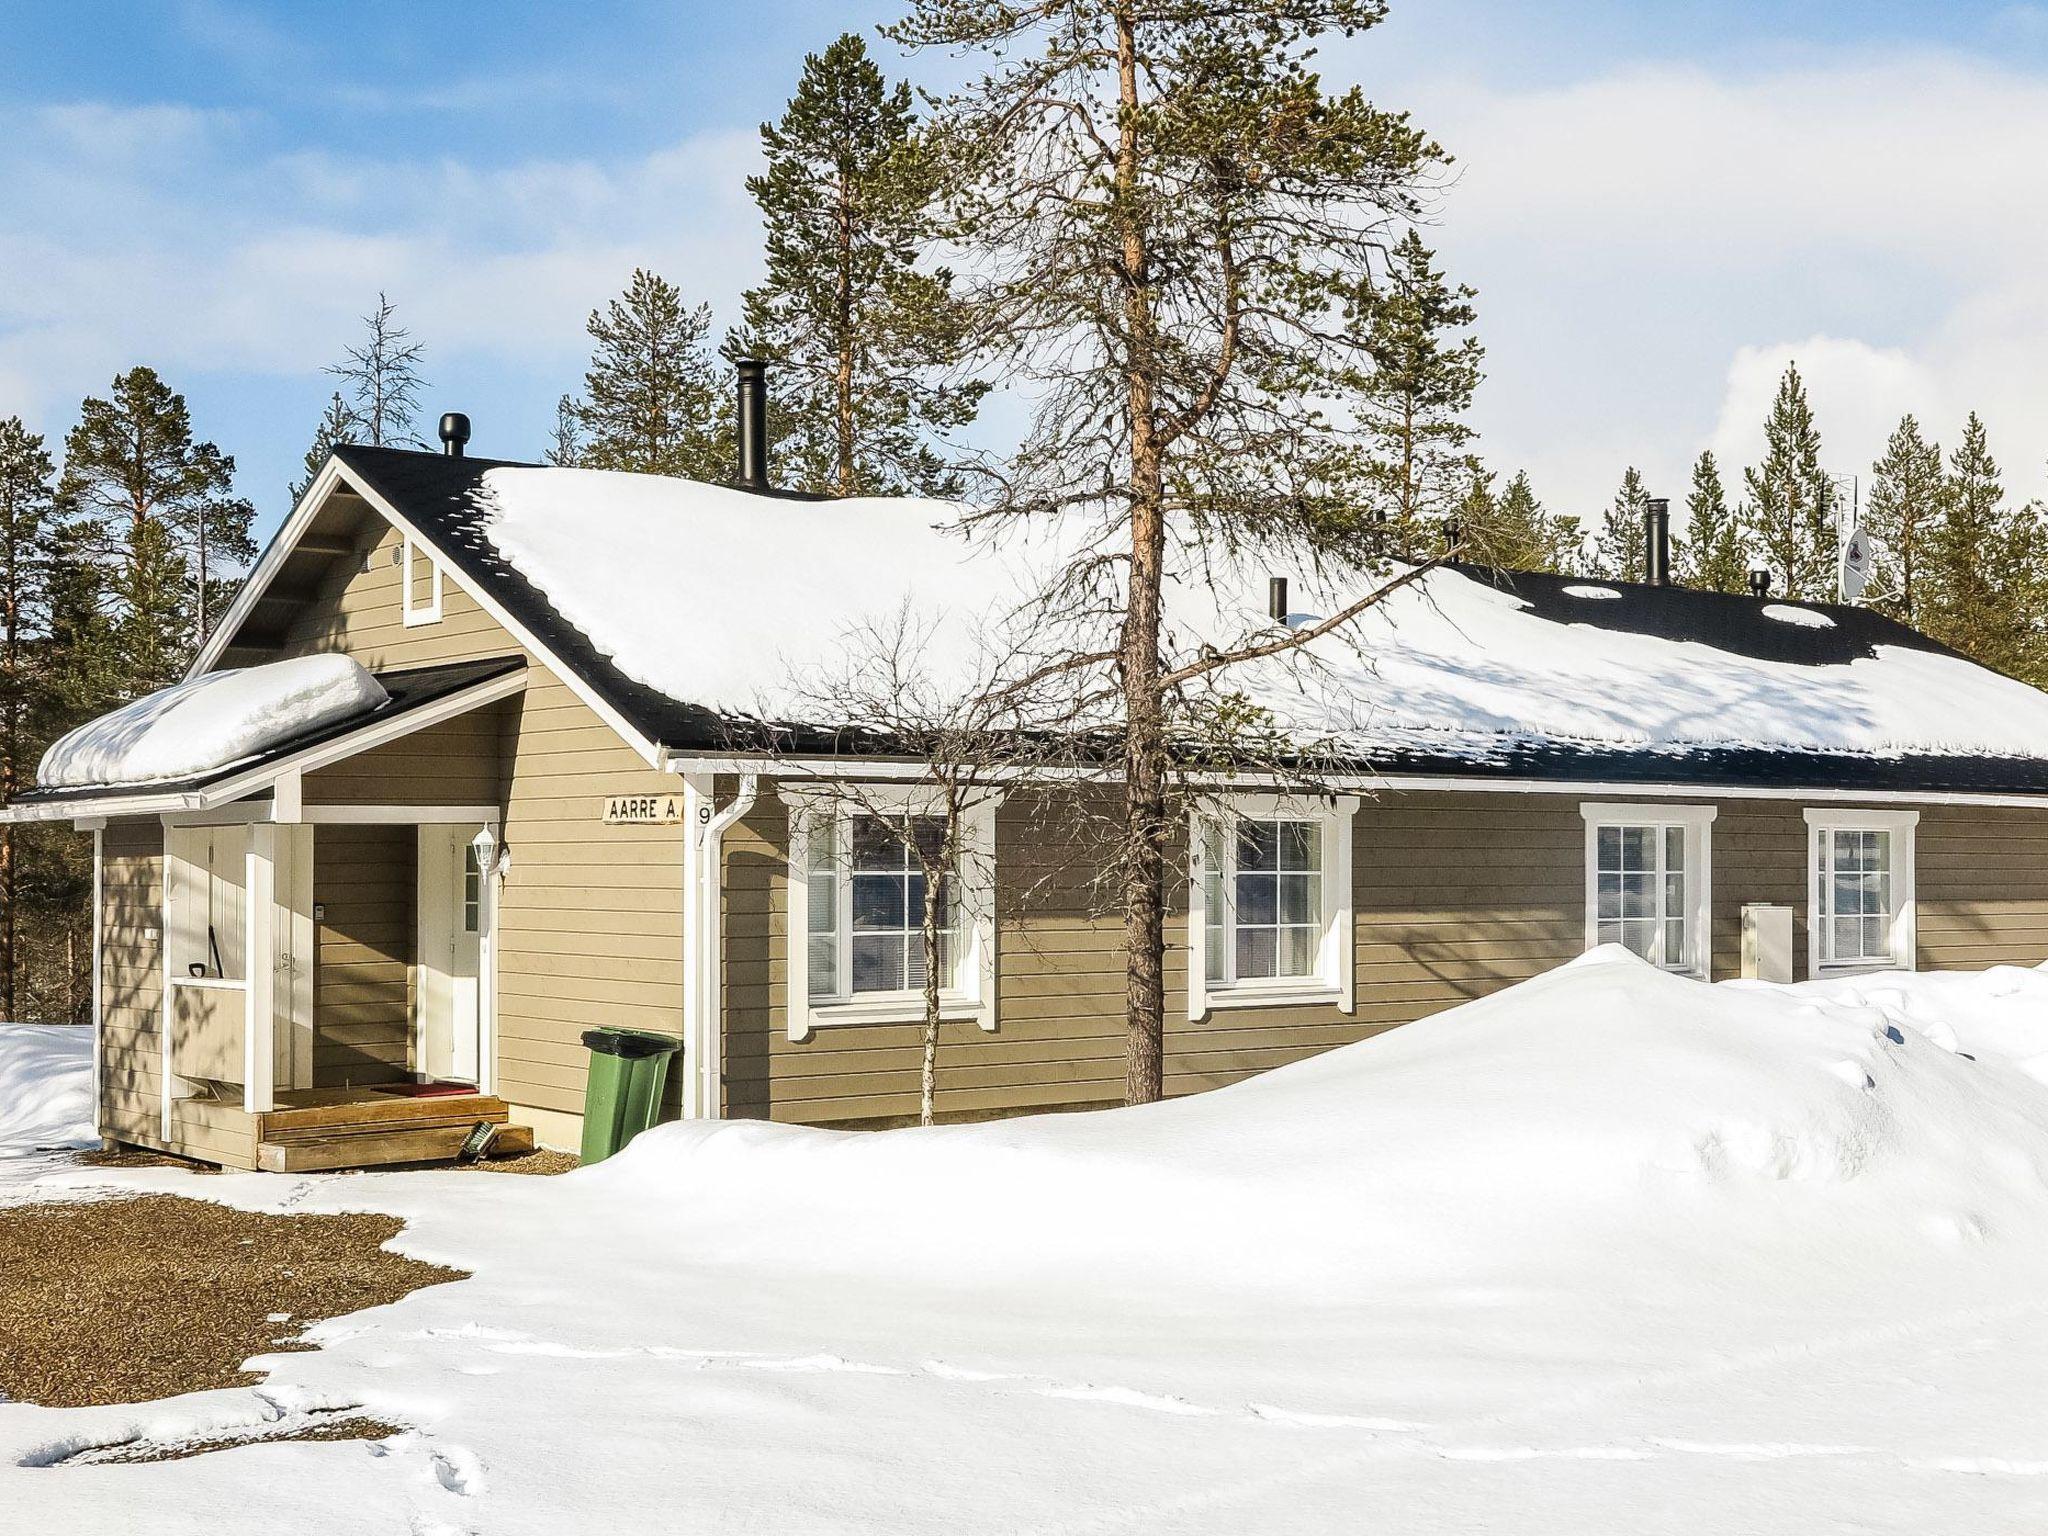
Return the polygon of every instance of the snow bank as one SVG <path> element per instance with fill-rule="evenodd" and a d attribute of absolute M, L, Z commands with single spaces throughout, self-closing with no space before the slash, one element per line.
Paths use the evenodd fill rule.
<path fill-rule="evenodd" d="M 0 1161 L 26 1158 L 41 1150 L 98 1144 L 93 1127 L 91 1067 L 93 1034 L 89 1027 L 0 1023 Z"/>
<path fill-rule="evenodd" d="M 1558 742 L 1631 749 L 1753 746 L 1826 752 L 2048 755 L 2048 696 L 1956 658 L 1901 646 L 1823 669 L 1537 616 L 1526 601 L 1446 568 L 1404 589 L 1344 633 L 1326 637 L 1293 658 L 1233 670 L 1231 680 L 1301 736 L 1345 744 L 1365 755 L 1404 748 L 1480 760 L 1522 743 Z M 993 551 L 958 531 L 961 508 L 947 503 L 876 498 L 818 503 L 772 500 L 682 480 L 598 471 L 491 469 L 482 488 L 484 536 L 630 677 L 676 699 L 737 713 L 785 710 L 792 677 L 815 677 L 844 653 L 851 636 L 909 608 L 930 632 L 919 661 L 941 685 L 971 681 L 977 644 L 1002 643 L 1003 623 L 1060 555 L 1056 533 Z M 1168 594 L 1169 629 L 1183 655 L 1205 643 L 1230 644 L 1263 624 L 1268 570 L 1223 565 L 1217 594 L 1196 587 Z M 1307 614 L 1335 612 L 1368 589 L 1366 576 L 1294 574 L 1294 605 Z M 1829 625 L 1825 615 L 1779 603 L 1768 611 L 1791 625 Z M 1583 583 L 1566 589 L 1594 612 L 1613 591 Z"/>
<path fill-rule="evenodd" d="M 98 718 L 60 738 L 44 753 L 36 779 L 45 788 L 140 784 L 181 779 L 223 768 L 302 734 L 374 710 L 388 700 L 385 690 L 355 659 L 343 655 L 318 655 L 208 674 L 159 690 Z"/>
<path fill-rule="evenodd" d="M 0 1496 L 23 1529 L 128 1530 L 145 1507 L 163 1533 L 638 1530 L 680 1501 L 697 1527 L 825 1536 L 854 1531 L 1350 1532 L 1366 1511 L 1409 1536 L 1510 1529 L 1528 1536 L 1788 1536 L 2042 1529 L 2041 1384 L 2048 1367 L 2048 1091 L 2031 1067 L 2048 1039 L 2048 974 L 2013 970 L 1774 987 L 1681 980 L 1611 948 L 1492 997 L 1218 1092 L 1136 1109 L 921 1130 L 843 1134 L 758 1123 L 661 1126 L 603 1165 L 555 1180 L 436 1174 L 193 1177 L 164 1168 L 73 1176 L 275 1210 L 390 1210 L 408 1221 L 395 1246 L 474 1275 L 304 1332 L 313 1350 L 261 1357 L 263 1384 L 128 1408 L 52 1410 L 0 1403 Z M 408 1429 L 376 1445 L 275 1444 L 145 1466 L 42 1470 L 77 1446 L 291 1428 L 319 1412 L 369 1412 Z"/>
<path fill-rule="evenodd" d="M 2048 1095 L 2035 1075 L 2048 1043 L 2048 975 L 2007 970 L 1982 977 L 1899 977 L 1863 990 L 1711 987 L 1666 974 L 1611 946 L 1520 987 L 1217 1092 L 1134 1110 L 875 1135 L 749 1125 L 663 1127 L 590 1175 L 693 1222 L 729 1258 L 981 1281 L 1129 1271 L 1308 1294 L 1330 1284 L 1417 1284 L 1499 1270 L 1568 1272 L 1609 1252 L 1714 1239 L 1791 1250 L 1828 1263 L 1856 1249 L 1893 1255 L 1965 1232 L 2048 1232 Z M 1973 1061 L 1924 1021 L 1950 1018 L 1981 1051 Z"/>

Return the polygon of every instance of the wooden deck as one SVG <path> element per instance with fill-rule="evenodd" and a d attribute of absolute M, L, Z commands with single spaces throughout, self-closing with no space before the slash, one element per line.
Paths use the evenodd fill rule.
<path fill-rule="evenodd" d="M 495 1096 L 472 1093 L 431 1096 L 364 1088 L 298 1091 L 280 1094 L 278 1109 L 255 1116 L 256 1168 L 274 1172 L 315 1171 L 455 1160 L 479 1126 L 493 1127 L 485 1156 L 498 1157 L 531 1151 L 535 1144 L 531 1128 L 509 1124 L 508 1104 Z"/>

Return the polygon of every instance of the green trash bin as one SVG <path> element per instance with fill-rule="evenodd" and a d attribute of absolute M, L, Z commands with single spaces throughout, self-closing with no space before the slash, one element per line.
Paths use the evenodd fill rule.
<path fill-rule="evenodd" d="M 580 1154 L 585 1166 L 614 1155 L 635 1136 L 656 1122 L 671 1059 L 678 1052 L 681 1043 L 669 1036 L 643 1031 L 603 1028 L 583 1032 L 582 1043 L 591 1051 Z"/>

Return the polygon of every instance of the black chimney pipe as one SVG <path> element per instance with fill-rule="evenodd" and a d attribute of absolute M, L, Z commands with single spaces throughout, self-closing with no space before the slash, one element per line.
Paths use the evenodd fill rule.
<path fill-rule="evenodd" d="M 735 486 L 742 490 L 761 493 L 771 490 L 767 448 L 767 415 L 766 360 L 743 357 L 736 362 L 737 392 L 737 438 L 738 470 Z"/>
<path fill-rule="evenodd" d="M 464 457 L 466 445 L 471 436 L 471 424 L 467 415 L 459 412 L 449 412 L 441 416 L 439 424 L 439 436 L 445 455 L 453 457 Z"/>
<path fill-rule="evenodd" d="M 1645 579 L 1650 585 L 1662 586 L 1670 584 L 1669 499 L 1659 497 L 1647 499 L 1645 515 Z"/>
<path fill-rule="evenodd" d="M 1284 577 L 1270 577 L 1269 582 L 1269 615 L 1275 623 L 1284 625 L 1287 621 L 1289 609 L 1288 592 L 1288 580 Z"/>

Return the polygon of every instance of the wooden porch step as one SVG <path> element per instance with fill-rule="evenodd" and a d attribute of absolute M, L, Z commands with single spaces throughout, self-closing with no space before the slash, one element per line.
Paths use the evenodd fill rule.
<path fill-rule="evenodd" d="M 473 1120 L 457 1125 L 433 1125 L 308 1137 L 283 1142 L 265 1141 L 257 1148 L 257 1167 L 270 1172 L 308 1172 L 425 1162 L 454 1161 L 477 1122 Z M 534 1151 L 535 1141 L 531 1128 L 501 1122 L 486 1155 L 495 1159 Z"/>
<path fill-rule="evenodd" d="M 268 1143 L 289 1143 L 342 1136 L 381 1135 L 411 1130 L 462 1127 L 465 1131 L 481 1121 L 503 1125 L 509 1120 L 509 1105 L 492 1095 L 467 1094 L 436 1097 L 374 1095 L 338 1102 L 281 1108 L 258 1116 L 257 1141 Z"/>

